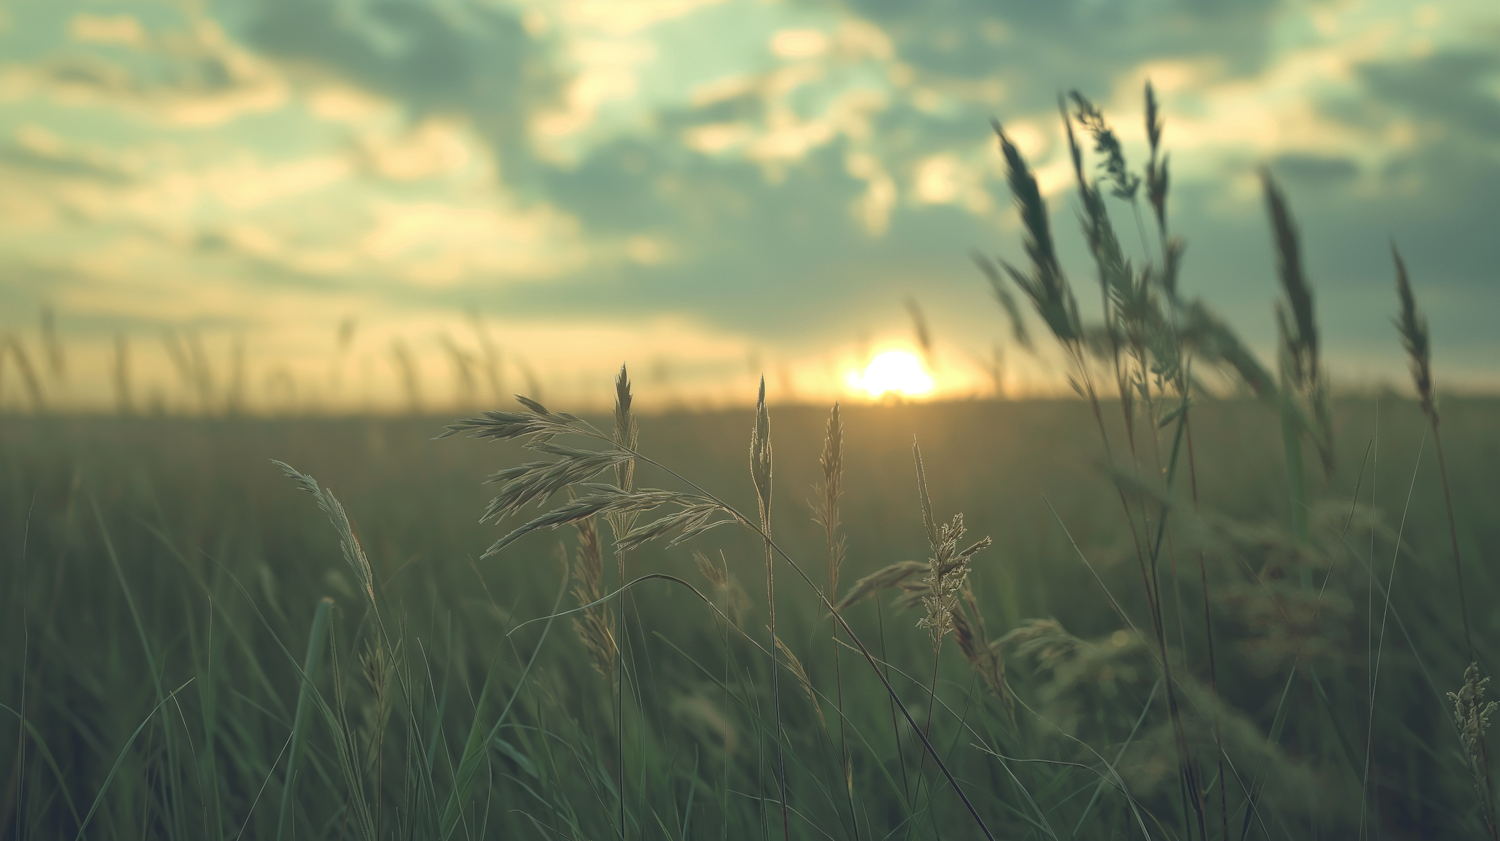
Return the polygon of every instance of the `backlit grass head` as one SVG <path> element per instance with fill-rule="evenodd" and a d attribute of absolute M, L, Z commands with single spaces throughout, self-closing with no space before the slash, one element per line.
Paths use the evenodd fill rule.
<path fill-rule="evenodd" d="M 954 625 L 953 615 L 960 610 L 960 598 L 969 574 L 972 556 L 992 543 L 987 536 L 960 551 L 959 543 L 966 532 L 961 513 L 955 515 L 950 522 L 939 524 L 934 521 L 920 449 L 914 442 L 913 450 L 916 466 L 923 519 L 932 552 L 923 581 L 926 586 L 920 600 L 926 612 L 917 624 L 928 630 L 935 650 L 939 647 L 942 637 L 952 630 Z"/>
<path fill-rule="evenodd" d="M 1058 261 L 1046 204 L 1041 195 L 1038 184 L 1029 167 L 998 121 L 991 121 L 1006 162 L 1007 180 L 1014 200 L 1021 214 L 1025 234 L 1023 245 L 1032 265 L 1030 272 L 1024 273 L 1006 261 L 1000 261 L 1006 272 L 1032 302 L 1038 313 L 1059 341 L 1075 345 L 1081 340 L 1083 333 L 1074 297 Z"/>
<path fill-rule="evenodd" d="M 1433 388 L 1430 352 L 1430 334 L 1426 318 L 1418 309 L 1403 260 L 1393 241 L 1391 249 L 1396 272 L 1398 296 L 1400 300 L 1401 310 L 1395 321 L 1403 348 L 1408 355 L 1414 386 L 1421 400 L 1424 411 L 1430 414 L 1434 411 Z"/>

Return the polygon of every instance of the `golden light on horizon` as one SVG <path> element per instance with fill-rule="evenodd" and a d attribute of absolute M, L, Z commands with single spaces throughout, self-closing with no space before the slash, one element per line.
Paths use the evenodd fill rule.
<path fill-rule="evenodd" d="M 852 388 L 864 390 L 874 399 L 892 393 L 907 397 L 923 396 L 932 392 L 934 385 L 933 378 L 925 369 L 919 356 L 909 350 L 893 349 L 879 353 L 871 360 L 862 372 L 850 371 L 846 380 Z"/>

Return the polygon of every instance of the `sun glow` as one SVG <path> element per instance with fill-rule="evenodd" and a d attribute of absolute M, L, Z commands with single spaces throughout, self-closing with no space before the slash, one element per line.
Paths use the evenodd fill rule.
<path fill-rule="evenodd" d="M 910 351 L 902 350 L 888 350 L 876 355 L 862 372 L 850 371 L 846 380 L 851 387 L 864 390 L 872 397 L 878 398 L 888 394 L 897 394 L 908 397 L 925 395 L 931 392 L 934 384 L 931 375 L 925 370 L 919 357 Z"/>

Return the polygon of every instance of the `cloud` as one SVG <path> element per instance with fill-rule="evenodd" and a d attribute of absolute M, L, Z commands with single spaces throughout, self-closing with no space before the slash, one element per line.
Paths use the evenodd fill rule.
<path fill-rule="evenodd" d="M 326 75 L 400 104 L 416 122 L 433 115 L 460 114 L 490 143 L 507 173 L 524 174 L 530 158 L 526 148 L 527 113 L 556 100 L 562 85 L 542 46 L 529 35 L 519 15 L 507 9 L 473 3 L 435 4 L 389 0 L 335 4 L 261 1 L 253 9 L 240 32 L 245 42 L 265 56 Z"/>
<path fill-rule="evenodd" d="M 1495 82 L 1500 76 L 1500 58 L 1491 50 L 1463 50 L 1438 52 L 1404 60 L 1380 61 L 1362 64 L 1356 69 L 1360 79 L 1375 100 L 1406 114 L 1472 135 L 1475 140 L 1492 143 L 1500 138 L 1500 97 L 1496 91 Z"/>
<path fill-rule="evenodd" d="M 119 156 L 101 148 L 76 147 L 41 126 L 29 124 L 18 128 L 14 141 L 0 146 L 0 165 L 29 171 L 34 174 L 70 179 L 80 179 L 118 185 L 131 182 L 130 168 Z"/>
<path fill-rule="evenodd" d="M 898 46 L 900 60 L 915 69 L 919 81 L 934 84 L 997 77 L 1005 80 L 1010 108 L 1028 110 L 1048 107 L 1059 88 L 1107 89 L 1118 72 L 1145 61 L 1215 57 L 1233 76 L 1251 76 L 1263 68 L 1273 53 L 1269 41 L 1280 5 L 1272 0 L 1202 3 L 1189 0 L 1141 0 L 1129 3 L 1082 0 L 1037 3 L 1026 0 L 953 0 L 939 4 L 913 4 L 892 0 L 847 0 L 845 8 L 881 27 Z"/>
<path fill-rule="evenodd" d="M 587 255 L 577 239 L 573 219 L 545 205 L 517 211 L 486 204 L 468 207 L 438 202 L 382 202 L 373 208 L 374 222 L 359 241 L 359 249 L 371 266 L 382 265 L 392 274 L 421 284 L 446 285 L 490 277 L 505 282 L 553 277 L 587 265 Z"/>
<path fill-rule="evenodd" d="M 1357 165 L 1347 157 L 1299 153 L 1285 153 L 1272 158 L 1271 167 L 1274 172 L 1293 182 L 1301 182 L 1316 186 L 1341 185 L 1355 178 L 1359 172 Z"/>
<path fill-rule="evenodd" d="M 136 47 L 144 45 L 147 39 L 146 31 L 137 18 L 128 14 L 110 15 L 76 14 L 68 20 L 68 35 L 72 40 L 83 43 L 114 44 Z"/>
<path fill-rule="evenodd" d="M 182 27 L 149 33 L 130 15 L 105 18 L 83 15 L 70 19 L 69 31 L 75 41 L 88 45 L 127 45 L 134 48 L 131 56 L 61 50 L 31 64 L 11 64 L 0 75 L 0 101 L 22 101 L 38 97 L 67 107 L 111 107 L 158 122 L 183 126 L 214 126 L 249 113 L 273 111 L 288 102 L 289 89 L 285 79 L 272 67 L 236 45 L 216 22 L 201 18 L 189 20 Z"/>
<path fill-rule="evenodd" d="M 364 171 L 371 176 L 396 182 L 410 182 L 468 174 L 477 182 L 494 185 L 494 171 L 488 151 L 471 134 L 464 123 L 452 118 L 430 117 L 397 133 L 373 131 L 358 135 L 355 142 Z"/>

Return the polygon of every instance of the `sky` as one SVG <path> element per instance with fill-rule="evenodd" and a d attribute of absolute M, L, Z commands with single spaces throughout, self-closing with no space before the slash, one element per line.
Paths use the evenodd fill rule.
<path fill-rule="evenodd" d="M 1188 242 L 1180 286 L 1218 310 L 1268 362 L 1274 360 L 1276 265 L 1257 170 L 1271 169 L 1297 219 L 1334 387 L 1405 386 L 1405 364 L 1390 319 L 1396 304 L 1389 242 L 1399 245 L 1432 328 L 1439 389 L 1500 389 L 1500 50 L 1500 8 L 1490 0 L 1325 0 L 253 0 L 182 2 L 6 0 L 0 13 L 0 409 L 31 405 L 23 357 L 47 405 L 177 411 L 433 411 L 529 391 L 564 409 L 601 404 L 624 361 L 646 406 L 746 404 L 763 372 L 773 399 L 821 401 L 862 395 L 850 375 L 887 349 L 918 349 L 913 304 L 933 342 L 923 361 L 938 397 L 1042 395 L 1065 389 L 1059 357 L 1018 348 L 970 255 L 974 250 L 1022 263 L 1021 230 L 989 120 L 999 119 L 1039 175 L 1067 271 L 1086 315 L 1099 292 L 1083 243 L 1056 97 L 1075 88 L 1103 108 L 1135 169 L 1145 163 L 1142 88 L 1149 78 L 1162 104 L 1172 171 L 1171 226 Z M 1109 200 L 1123 240 L 1139 263 L 1156 235 L 1138 236 L 1130 204 Z"/>

